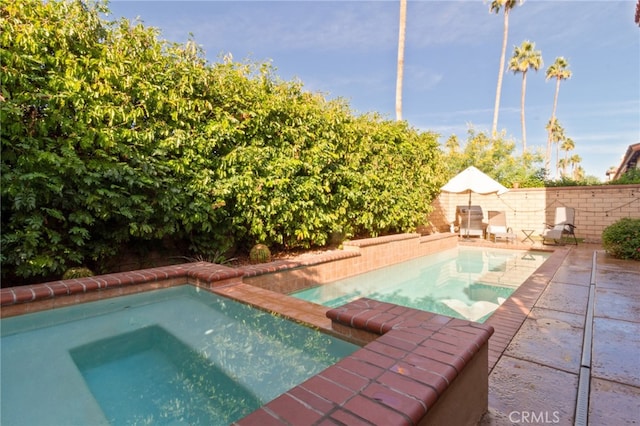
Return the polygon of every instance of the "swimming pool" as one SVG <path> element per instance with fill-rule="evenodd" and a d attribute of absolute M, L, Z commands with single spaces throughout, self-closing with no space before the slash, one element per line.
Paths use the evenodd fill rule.
<path fill-rule="evenodd" d="M 345 279 L 296 292 L 290 295 L 298 298 L 331 307 L 337 307 L 360 297 L 364 297 L 473 321 L 484 322 L 513 291 L 521 284 L 551 255 L 547 252 L 541 252 L 460 246 L 456 248 L 404 262 Z"/>
<path fill-rule="evenodd" d="M 1 319 L 2 392 L 0 423 L 4 425 L 119 424 L 228 424 L 244 416 L 291 388 L 360 348 L 320 332 L 191 286 L 186 285 L 9 318 Z"/>

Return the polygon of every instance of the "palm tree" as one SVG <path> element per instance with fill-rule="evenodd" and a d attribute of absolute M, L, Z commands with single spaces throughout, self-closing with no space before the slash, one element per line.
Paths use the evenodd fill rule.
<path fill-rule="evenodd" d="M 561 80 L 567 79 L 571 77 L 572 73 L 568 68 L 568 61 L 563 57 L 557 57 L 554 63 L 546 70 L 546 79 L 547 81 L 552 78 L 556 78 L 556 84 L 553 107 L 552 111 L 551 122 L 555 122 L 556 118 L 556 112 L 559 89 Z M 551 150 L 552 139 L 550 133 L 548 133 L 547 147 L 545 159 L 545 169 L 548 175 L 550 170 Z"/>
<path fill-rule="evenodd" d="M 551 119 L 547 124 L 546 128 L 549 135 L 549 139 L 552 143 L 556 143 L 557 148 L 561 142 L 566 140 L 565 132 L 564 128 L 560 124 L 560 123 L 557 119 L 552 122 Z M 556 150 L 556 179 L 558 176 L 558 150 Z M 549 176 L 548 170 L 546 175 Z"/>
<path fill-rule="evenodd" d="M 497 133 L 499 107 L 500 105 L 501 91 L 503 78 L 505 67 L 505 62 L 508 36 L 509 20 L 509 16 L 510 10 L 514 8 L 518 3 L 522 4 L 522 1 L 517 2 L 516 0 L 492 0 L 490 7 L 490 12 L 500 13 L 500 9 L 504 7 L 503 41 L 502 46 L 500 60 L 497 86 L 492 127 L 492 137 L 495 138 Z"/>
<path fill-rule="evenodd" d="M 406 20 L 407 0 L 400 0 L 399 36 L 398 47 L 397 72 L 396 91 L 396 118 L 398 121 L 402 120 L 402 92 L 404 68 L 404 50 L 405 44 Z"/>
<path fill-rule="evenodd" d="M 562 176 L 567 176 L 567 168 L 569 164 L 568 153 L 574 149 L 575 149 L 575 142 L 570 138 L 565 138 L 562 142 L 560 147 L 565 153 L 565 158 L 558 161 L 559 165 L 562 161 Z"/>
<path fill-rule="evenodd" d="M 518 1 L 514 0 L 493 0 L 489 8 L 489 12 L 500 13 L 500 9 L 504 8 L 504 19 L 502 33 L 502 49 L 500 52 L 500 68 L 498 68 L 498 87 L 496 87 L 496 102 L 493 108 L 493 123 L 491 126 L 491 137 L 495 138 L 498 131 L 498 112 L 500 109 L 500 98 L 502 91 L 502 79 L 504 76 L 504 63 L 507 56 L 507 40 L 509 36 L 509 13 L 518 3 L 522 5 L 523 0 Z"/>
<path fill-rule="evenodd" d="M 570 162 L 567 158 L 563 158 L 558 161 L 558 167 L 562 169 L 562 171 L 561 176 L 564 177 L 562 178 L 567 177 L 567 169 L 570 163 Z"/>
<path fill-rule="evenodd" d="M 526 135 L 525 112 L 526 77 L 529 69 L 532 68 L 537 71 L 543 66 L 543 62 L 541 52 L 535 49 L 535 43 L 528 41 L 523 41 L 521 45 L 515 47 L 514 53 L 509 63 L 509 69 L 516 73 L 521 72 L 523 77 L 522 82 L 521 105 L 521 119 L 522 131 L 523 153 L 526 153 Z"/>
<path fill-rule="evenodd" d="M 582 159 L 579 155 L 575 154 L 570 158 L 570 162 L 572 165 L 572 175 L 573 179 L 577 181 L 583 179 L 585 174 L 584 169 L 580 166 L 579 165 Z"/>

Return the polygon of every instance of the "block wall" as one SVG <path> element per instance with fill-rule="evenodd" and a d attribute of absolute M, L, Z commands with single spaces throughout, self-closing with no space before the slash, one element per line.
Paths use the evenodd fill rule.
<path fill-rule="evenodd" d="M 512 189 L 502 195 L 487 195 L 471 194 L 471 205 L 481 205 L 486 223 L 489 210 L 505 211 L 508 225 L 517 233 L 519 238 L 525 237 L 521 230 L 533 230 L 535 235 L 541 234 L 547 224 L 552 224 L 554 220 L 555 208 L 564 206 L 575 208 L 576 236 L 587 241 L 600 242 L 602 231 L 611 224 L 624 217 L 640 218 L 640 185 L 599 185 L 601 186 Z M 452 194 L 443 192 L 433 203 L 434 210 L 428 219 L 439 232 L 448 232 L 451 223 L 455 222 L 456 206 L 469 204 L 469 194 Z"/>

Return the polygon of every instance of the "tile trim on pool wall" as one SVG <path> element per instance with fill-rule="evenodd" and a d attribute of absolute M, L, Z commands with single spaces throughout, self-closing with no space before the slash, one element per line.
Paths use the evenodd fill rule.
<path fill-rule="evenodd" d="M 0 290 L 0 317 L 7 317 L 67 306 L 74 304 L 180 285 L 191 284 L 207 287 L 240 281 L 243 275 L 242 270 L 205 262 L 192 263 L 110 274 L 30 285 L 4 288 Z"/>
<path fill-rule="evenodd" d="M 456 424 L 476 424 L 487 409 L 488 403 L 487 345 L 494 328 L 489 326 L 378 301 L 362 298 L 327 312 L 327 316 L 335 323 L 368 331 L 380 336 L 364 347 L 235 423 L 236 425 L 289 424 L 331 424 L 337 421 L 352 424 L 440 424 L 444 421 L 452 421 Z M 460 393 L 473 394 L 462 407 L 459 403 Z"/>

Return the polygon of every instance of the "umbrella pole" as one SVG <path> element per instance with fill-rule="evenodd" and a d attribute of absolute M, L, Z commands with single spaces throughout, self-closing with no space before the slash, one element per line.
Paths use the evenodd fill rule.
<path fill-rule="evenodd" d="M 471 213 L 470 215 L 471 205 L 471 191 L 469 191 L 468 211 L 468 222 L 466 232 L 466 237 L 468 240 L 469 236 L 470 220 Z"/>

